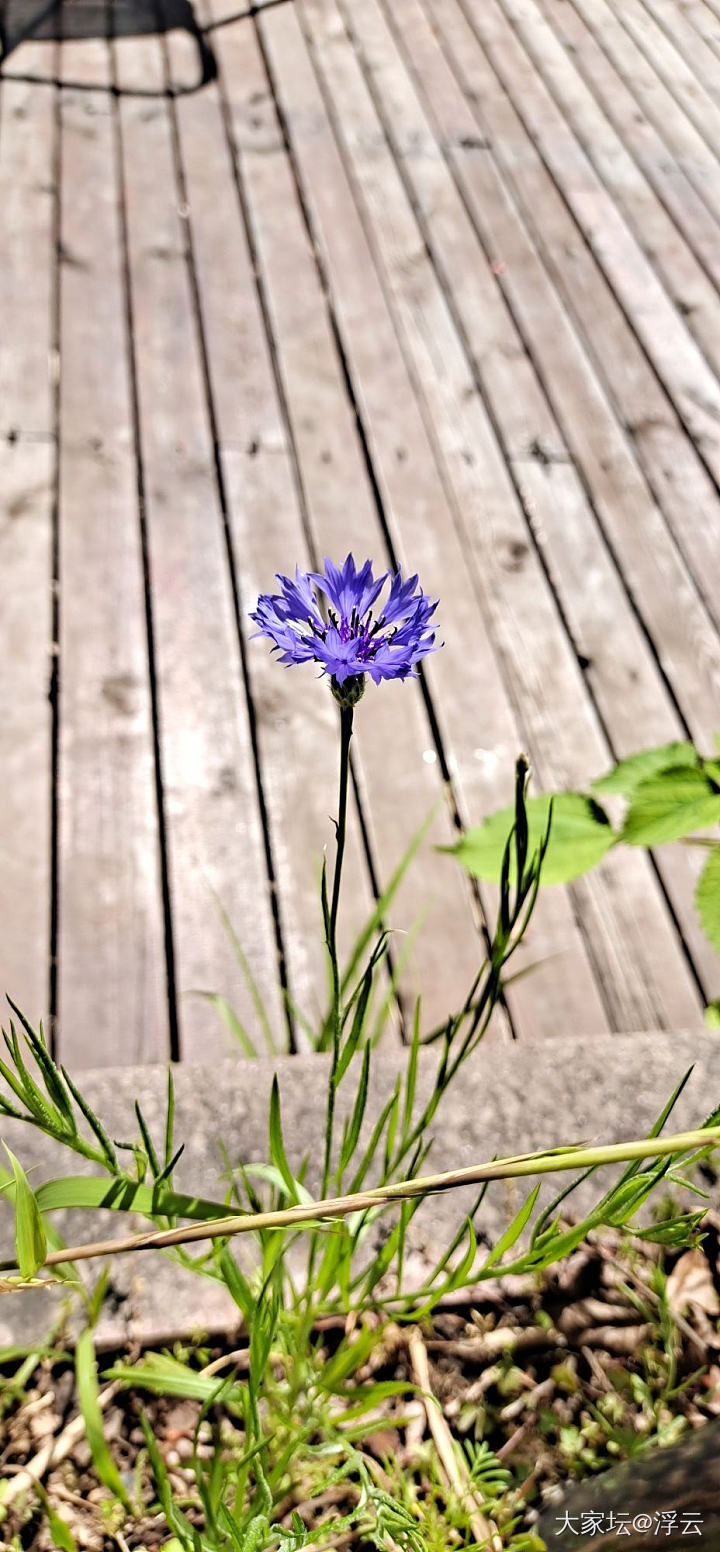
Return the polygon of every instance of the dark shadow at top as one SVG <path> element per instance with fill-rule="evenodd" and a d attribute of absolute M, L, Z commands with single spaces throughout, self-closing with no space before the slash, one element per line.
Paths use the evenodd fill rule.
<path fill-rule="evenodd" d="M 20 44 L 30 41 L 75 41 L 98 38 L 158 35 L 175 30 L 187 32 L 196 46 L 198 61 L 197 79 L 184 91 L 197 91 L 217 76 L 217 66 L 214 52 L 198 22 L 190 0 L 131 0 L 63 0 L 0 0 L 0 59 L 4 75 L 11 75 L 4 69 L 5 61 Z M 133 89 L 128 95 L 157 96 L 158 92 Z M 63 85 L 81 87 L 85 83 L 63 80 Z M 23 75 L 24 80 L 36 78 Z"/>
<path fill-rule="evenodd" d="M 113 86 L 112 90 L 119 96 L 142 97 L 179 96 L 198 91 L 217 77 L 217 62 L 209 34 L 218 29 L 251 18 L 279 5 L 292 4 L 294 0 L 241 0 L 237 8 L 201 29 L 190 0 L 0 0 L 0 78 L 94 92 L 101 90 L 96 83 L 68 80 L 64 73 L 61 81 L 51 74 L 42 75 L 6 68 L 6 61 L 19 46 L 30 41 L 75 41 L 93 38 L 106 39 L 162 34 L 177 30 L 186 32 L 196 45 L 198 64 L 197 80 L 173 87 L 171 91 Z"/>

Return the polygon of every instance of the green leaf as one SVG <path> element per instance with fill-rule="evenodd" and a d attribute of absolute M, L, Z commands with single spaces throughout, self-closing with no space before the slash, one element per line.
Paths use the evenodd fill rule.
<path fill-rule="evenodd" d="M 229 1248 L 225 1246 L 219 1254 L 218 1260 L 223 1279 L 231 1295 L 241 1312 L 246 1330 L 250 1329 L 255 1314 L 256 1300 L 251 1287 Z"/>
<path fill-rule="evenodd" d="M 338 1170 L 338 1180 L 341 1179 L 348 1165 L 353 1158 L 358 1143 L 366 1106 L 368 1092 L 371 1050 L 367 1045 L 364 1050 L 361 1074 L 351 1120 L 343 1142 Z"/>
<path fill-rule="evenodd" d="M 42 1024 L 40 1026 L 40 1034 L 36 1033 L 18 1006 L 8 996 L 8 1003 L 22 1024 L 26 1041 L 41 1069 L 49 1098 L 56 1104 L 61 1128 L 71 1134 L 75 1131 L 72 1109 L 67 1093 L 59 1075 L 59 1071 L 47 1050 Z"/>
<path fill-rule="evenodd" d="M 276 1073 L 273 1077 L 270 1100 L 269 1121 L 269 1142 L 271 1159 L 281 1176 L 292 1202 L 297 1203 L 299 1199 L 297 1185 L 286 1157 L 282 1132 L 279 1087 Z"/>
<path fill-rule="evenodd" d="M 44 1263 L 47 1252 L 46 1236 L 41 1211 L 26 1174 L 18 1160 L 7 1145 L 3 1143 L 13 1171 L 15 1187 L 15 1213 L 16 1217 L 15 1240 L 16 1262 L 22 1277 L 32 1277 Z"/>
<path fill-rule="evenodd" d="M 406 1074 L 403 1117 L 402 1122 L 402 1133 L 403 1143 L 409 1137 L 411 1129 L 417 1079 L 418 1061 L 420 1045 L 420 1028 L 421 1002 L 419 997 L 415 1004 L 412 1039 L 409 1051 Z"/>
<path fill-rule="evenodd" d="M 374 969 L 374 956 L 362 979 L 360 992 L 356 1002 L 353 1020 L 350 1032 L 346 1039 L 332 1073 L 331 1081 L 335 1089 L 338 1088 L 357 1049 L 363 1036 L 368 1005 L 372 990 Z"/>
<path fill-rule="evenodd" d="M 593 790 L 605 794 L 619 794 L 630 798 L 640 783 L 652 776 L 669 768 L 688 767 L 698 767 L 698 753 L 690 742 L 672 742 L 666 745 L 638 752 L 617 764 L 610 772 L 592 783 Z"/>
<path fill-rule="evenodd" d="M 76 1544 L 69 1525 L 56 1512 L 42 1483 L 38 1479 L 34 1484 L 34 1489 L 42 1503 L 47 1524 L 53 1544 L 60 1552 L 76 1552 Z"/>
<path fill-rule="evenodd" d="M 258 1053 L 255 1045 L 227 999 L 220 994 L 200 989 L 193 989 L 188 995 L 193 995 L 204 1000 L 214 1007 L 225 1025 L 245 1056 L 253 1059 L 257 1058 Z"/>
<path fill-rule="evenodd" d="M 538 1184 L 532 1190 L 508 1227 L 492 1248 L 484 1264 L 484 1272 L 500 1262 L 508 1250 L 513 1247 L 521 1235 L 531 1216 L 540 1188 Z"/>
<path fill-rule="evenodd" d="M 705 1212 L 699 1212 L 682 1214 L 676 1218 L 657 1223 L 648 1228 L 634 1229 L 634 1235 L 643 1240 L 665 1246 L 687 1248 L 692 1242 L 705 1217 Z"/>
<path fill-rule="evenodd" d="M 252 1394 L 256 1397 L 259 1393 L 267 1367 L 274 1338 L 276 1333 L 280 1311 L 280 1300 L 277 1288 L 268 1288 L 267 1282 L 256 1305 L 255 1316 L 250 1329 L 250 1347 L 248 1383 Z"/>
<path fill-rule="evenodd" d="M 86 1328 L 79 1337 L 76 1348 L 76 1386 L 79 1407 L 83 1417 L 87 1439 L 92 1455 L 94 1467 L 100 1480 L 128 1510 L 132 1511 L 129 1498 L 104 1436 L 102 1414 L 98 1400 L 97 1369 L 92 1332 Z"/>
<path fill-rule="evenodd" d="M 563 883 L 578 877 L 596 865 L 618 838 L 603 808 L 591 797 L 580 793 L 568 792 L 551 797 L 545 794 L 528 799 L 526 805 L 530 852 L 537 851 L 545 837 L 552 803 L 552 826 L 542 873 L 543 884 Z M 515 808 L 507 808 L 492 815 L 479 826 L 467 832 L 455 846 L 440 849 L 456 856 L 470 874 L 500 884 L 507 839 L 515 820 Z"/>
<path fill-rule="evenodd" d="M 702 770 L 687 766 L 680 766 L 665 770 L 641 782 L 634 792 L 625 820 L 621 836 L 623 841 L 631 845 L 653 846 L 679 839 L 720 821 L 720 797 Z"/>
<path fill-rule="evenodd" d="M 126 1212 L 137 1212 L 151 1218 L 159 1214 L 200 1220 L 227 1217 L 232 1210 L 227 1202 L 223 1203 L 199 1197 L 195 1198 L 176 1192 L 163 1184 L 159 1186 L 138 1185 L 128 1180 L 108 1180 L 100 1177 L 80 1176 L 68 1176 L 47 1182 L 37 1188 L 36 1199 L 41 1212 L 75 1208 L 92 1208 L 101 1207 Z"/>
<path fill-rule="evenodd" d="M 141 1408 L 140 1419 L 159 1501 L 163 1508 L 168 1525 L 177 1532 L 182 1530 L 182 1526 L 178 1523 L 179 1516 L 174 1513 L 173 1497 L 166 1466 L 158 1448 L 144 1410 Z M 181 1535 L 181 1543 L 185 1548 L 190 1545 L 189 1540 Z"/>
<path fill-rule="evenodd" d="M 341 981 L 341 990 L 344 994 L 353 977 L 369 943 L 378 931 L 382 929 L 384 919 L 410 865 L 426 837 L 437 815 L 442 798 L 433 807 L 428 815 L 412 838 L 375 907 L 355 941 Z"/>
<path fill-rule="evenodd" d="M 695 900 L 701 924 L 706 935 L 715 950 L 720 954 L 720 846 L 710 852 L 697 885 Z"/>
<path fill-rule="evenodd" d="M 255 1009 L 259 1025 L 262 1030 L 267 1051 L 270 1056 L 277 1054 L 276 1047 L 267 1009 L 245 953 L 219 896 L 215 890 L 211 889 L 220 918 L 229 939 Z"/>
<path fill-rule="evenodd" d="M 149 1163 L 152 1174 L 156 1179 L 160 1172 L 160 1167 L 152 1139 L 138 1100 L 135 1100 L 134 1107 L 144 1150 Z"/>
<path fill-rule="evenodd" d="M 713 1029 L 720 1029 L 720 1000 L 715 1000 L 707 1005 L 704 1015 L 706 1027 Z"/>
<path fill-rule="evenodd" d="M 105 1160 L 111 1171 L 118 1172 L 119 1166 L 115 1150 L 111 1141 L 98 1117 L 94 1113 L 65 1068 L 61 1067 L 60 1071 L 64 1080 L 95 1136 L 100 1144 Z"/>
<path fill-rule="evenodd" d="M 206 1375 L 194 1370 L 167 1354 L 147 1353 L 135 1364 L 118 1363 L 103 1373 L 103 1379 L 120 1381 L 123 1385 L 132 1389 L 141 1388 L 160 1395 L 172 1395 L 202 1402 L 212 1402 L 222 1384 L 216 1375 Z M 233 1394 L 242 1395 L 242 1386 L 233 1386 Z"/>
<path fill-rule="evenodd" d="M 171 1174 L 173 1158 L 173 1140 L 175 1109 L 174 1079 L 173 1078 L 172 1067 L 169 1063 L 168 1068 L 167 1099 L 164 1150 L 165 1163 L 163 1172 L 166 1179 Z"/>

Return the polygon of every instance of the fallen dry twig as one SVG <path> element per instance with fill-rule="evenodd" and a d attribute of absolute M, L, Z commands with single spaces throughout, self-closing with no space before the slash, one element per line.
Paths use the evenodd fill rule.
<path fill-rule="evenodd" d="M 85 1420 L 80 1414 L 69 1422 L 60 1434 L 46 1442 L 26 1468 L 0 1487 L 0 1503 L 4 1507 L 19 1497 L 41 1480 L 50 1469 L 68 1457 L 85 1434 Z M 120 1388 L 120 1381 L 114 1381 L 100 1392 L 97 1399 L 100 1409 L 104 1411 Z"/>
<path fill-rule="evenodd" d="M 474 1536 L 481 1545 L 485 1545 L 494 1552 L 502 1552 L 502 1540 L 494 1523 L 486 1517 L 481 1509 L 468 1471 L 464 1468 L 443 1413 L 432 1392 L 426 1345 L 418 1328 L 412 1328 L 408 1338 L 408 1349 L 413 1377 L 422 1394 L 429 1429 L 436 1447 L 441 1467 L 448 1483 L 468 1513 Z"/>

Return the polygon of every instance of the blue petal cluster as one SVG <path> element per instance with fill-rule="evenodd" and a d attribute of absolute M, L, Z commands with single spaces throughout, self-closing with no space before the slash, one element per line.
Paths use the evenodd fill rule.
<path fill-rule="evenodd" d="M 377 685 L 384 679 L 402 679 L 412 676 L 416 664 L 436 648 L 434 631 L 428 627 L 438 603 L 430 601 L 419 588 L 417 574 L 404 581 L 401 572 L 374 577 L 370 559 L 358 570 L 351 553 L 340 568 L 326 558 L 323 574 L 296 571 L 294 580 L 278 573 L 279 594 L 261 596 L 251 617 L 259 628 L 257 634 L 269 637 L 284 666 L 315 660 L 340 690 L 351 681 L 358 682 L 358 699 L 367 673 Z M 322 611 L 316 588 L 326 598 L 326 613 Z M 377 602 L 387 582 L 390 586 L 383 603 Z"/>

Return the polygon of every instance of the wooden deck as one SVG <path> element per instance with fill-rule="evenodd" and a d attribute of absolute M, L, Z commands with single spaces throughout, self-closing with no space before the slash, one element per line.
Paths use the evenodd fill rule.
<path fill-rule="evenodd" d="M 66 0 L 32 32 L 32 0 L 5 0 L 6 51 L 0 84 L 0 982 L 34 1019 L 52 1013 L 57 1052 L 69 1066 L 180 1058 L 211 1061 L 230 1048 L 218 1011 L 196 992 L 221 992 L 253 1028 L 253 1001 L 220 913 L 224 910 L 251 966 L 278 1043 L 287 1038 L 279 976 L 309 1015 L 324 1001 L 316 870 L 335 807 L 336 728 L 332 701 L 309 671 L 283 672 L 251 634 L 248 611 L 278 571 L 348 552 L 404 563 L 440 598 L 444 650 L 428 660 L 424 683 L 369 692 L 358 711 L 345 932 L 351 935 L 434 803 L 435 824 L 392 913 L 405 935 L 425 916 L 403 983 L 432 1025 L 464 995 L 480 951 L 481 909 L 493 911 L 492 890 L 475 899 L 454 864 L 432 849 L 510 797 L 515 753 L 528 749 L 539 785 L 584 785 L 620 755 L 688 733 L 708 748 L 720 717 L 720 0 L 259 0 L 195 0 L 206 69 L 186 0 Z M 695 854 L 679 847 L 614 856 L 575 887 L 543 894 L 525 958 L 541 966 L 509 989 L 505 1038 L 698 1025 L 704 998 L 719 995 L 720 967 L 695 925 Z"/>

